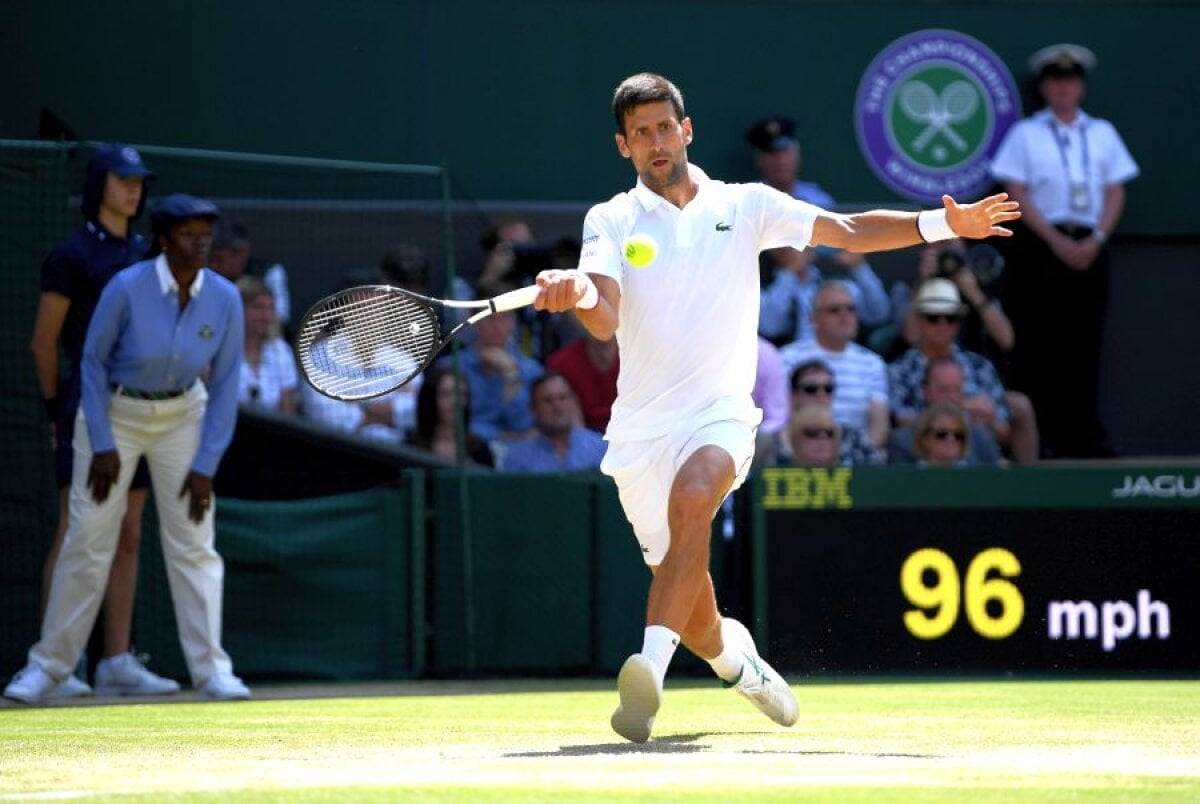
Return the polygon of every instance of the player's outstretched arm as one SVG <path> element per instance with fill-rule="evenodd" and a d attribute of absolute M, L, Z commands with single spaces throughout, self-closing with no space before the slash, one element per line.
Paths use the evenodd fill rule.
<path fill-rule="evenodd" d="M 896 249 L 921 243 L 958 237 L 978 239 L 994 236 L 1011 236 L 1012 232 L 1001 224 L 1021 218 L 1018 202 L 1008 200 L 1008 194 L 1000 193 L 969 204 L 960 205 L 949 195 L 943 196 L 944 209 L 923 211 L 919 213 L 881 210 L 845 215 L 826 213 L 819 215 L 814 225 L 813 244 L 841 248 L 860 253 Z"/>

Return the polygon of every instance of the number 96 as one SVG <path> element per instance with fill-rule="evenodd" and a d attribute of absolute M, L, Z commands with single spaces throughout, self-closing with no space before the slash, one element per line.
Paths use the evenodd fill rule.
<path fill-rule="evenodd" d="M 988 639 L 1000 639 L 1010 636 L 1021 624 L 1024 614 L 1024 600 L 1018 588 L 1006 578 L 1016 577 L 1021 571 L 1020 563 L 1011 552 L 1002 548 L 990 548 L 976 555 L 968 566 L 965 580 L 961 585 L 957 569 L 953 561 L 945 552 L 932 548 L 923 548 L 910 555 L 901 567 L 900 584 L 905 598 L 917 608 L 904 611 L 903 620 L 908 631 L 917 638 L 930 640 L 942 637 L 952 628 L 958 616 L 960 604 L 964 602 L 968 622 L 975 632 Z M 932 574 L 932 584 L 925 583 L 927 574 Z M 989 611 L 989 601 L 994 601 L 996 605 Z M 989 577 L 994 573 L 1001 577 Z"/>

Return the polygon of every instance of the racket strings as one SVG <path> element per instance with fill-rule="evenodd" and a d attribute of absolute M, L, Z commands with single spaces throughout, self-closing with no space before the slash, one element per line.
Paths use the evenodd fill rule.
<path fill-rule="evenodd" d="M 375 290 L 363 290 L 333 299 L 325 306 L 311 311 L 303 324 L 297 342 L 303 368 L 313 385 L 333 396 L 345 399 L 363 399 L 389 391 L 409 380 L 420 371 L 437 346 L 440 334 L 434 313 L 427 305 L 403 295 Z"/>

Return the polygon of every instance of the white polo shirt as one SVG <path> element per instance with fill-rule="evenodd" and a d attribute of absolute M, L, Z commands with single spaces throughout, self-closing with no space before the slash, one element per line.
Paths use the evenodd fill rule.
<path fill-rule="evenodd" d="M 1111 123 L 1079 111 L 1073 124 L 1067 126 L 1045 109 L 1015 124 L 1007 133 L 992 162 L 991 171 L 996 180 L 1021 183 L 1027 187 L 1033 204 L 1050 223 L 1094 227 L 1099 223 L 1105 187 L 1124 183 L 1136 177 L 1140 171 L 1121 138 Z M 1089 201 L 1087 210 L 1072 210 L 1070 192 L 1071 183 L 1086 183 Z"/>
<path fill-rule="evenodd" d="M 605 438 L 612 442 L 656 438 L 669 432 L 673 426 L 701 414 L 709 420 L 737 419 L 756 426 L 762 417 L 751 398 L 757 364 L 757 327 L 760 297 L 758 255 L 761 250 L 781 246 L 803 248 L 811 242 L 813 226 L 820 209 L 761 184 L 732 184 L 711 180 L 695 165 L 689 167 L 700 192 L 681 210 L 639 182 L 634 188 L 590 209 L 584 222 L 580 270 L 614 279 L 621 287 L 617 338 L 621 356 L 617 396 Z M 649 235 L 657 242 L 657 256 L 647 267 L 637 268 L 624 261 L 622 244 L 633 234 Z"/>

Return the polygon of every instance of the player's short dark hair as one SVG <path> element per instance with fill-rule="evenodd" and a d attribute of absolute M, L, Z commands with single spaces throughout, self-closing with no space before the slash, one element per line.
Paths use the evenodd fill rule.
<path fill-rule="evenodd" d="M 662 76 L 652 73 L 645 72 L 628 77 L 616 88 L 613 99 L 613 110 L 617 132 L 625 134 L 625 119 L 628 113 L 638 106 L 650 103 L 663 102 L 671 102 L 679 122 L 685 118 L 684 100 L 680 90 L 670 81 Z"/>

